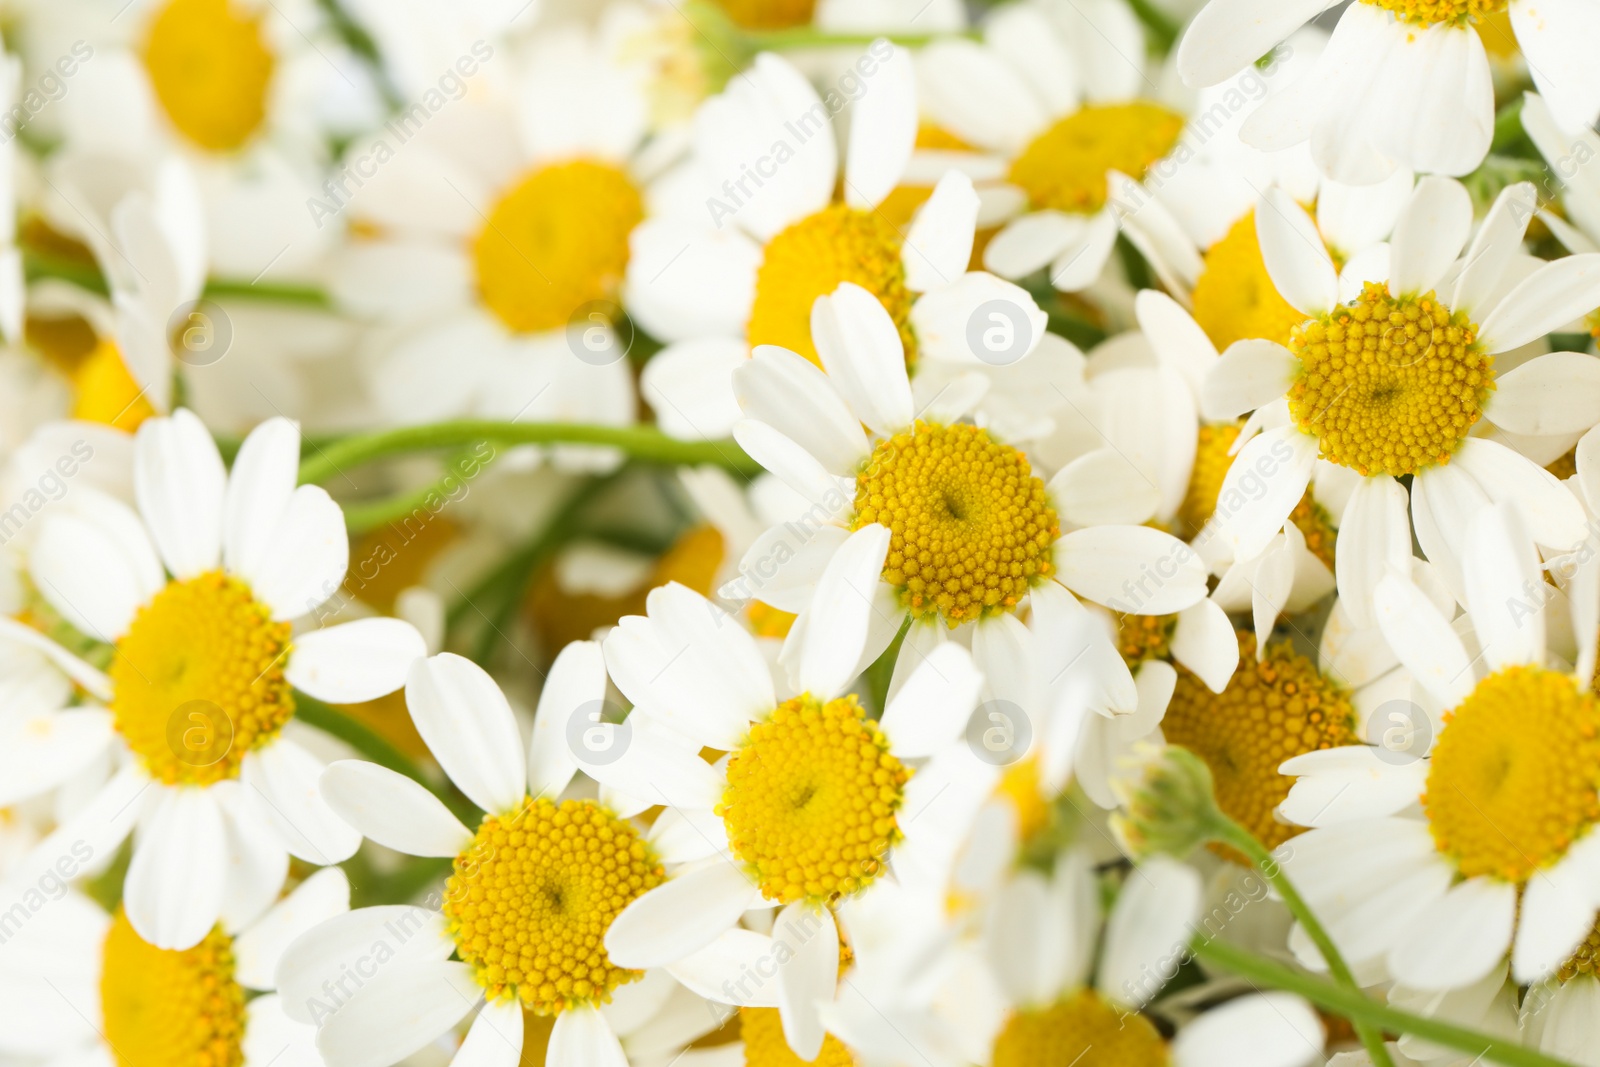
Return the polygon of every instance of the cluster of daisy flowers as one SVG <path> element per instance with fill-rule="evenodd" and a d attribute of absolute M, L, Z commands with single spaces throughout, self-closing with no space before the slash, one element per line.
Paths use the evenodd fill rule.
<path fill-rule="evenodd" d="M 1600 1064 L 1600 5 L 1576 0 L 16 0 L 0 27 L 0 652 L 0 1067 L 1433 1067 Z"/>

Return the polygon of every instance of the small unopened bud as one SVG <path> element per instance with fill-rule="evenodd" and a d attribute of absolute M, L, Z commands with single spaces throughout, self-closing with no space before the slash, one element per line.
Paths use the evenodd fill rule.
<path fill-rule="evenodd" d="M 1121 773 L 1114 776 L 1110 785 L 1119 802 L 1119 810 L 1110 816 L 1110 826 L 1125 852 L 1136 862 L 1161 853 L 1181 858 L 1213 838 L 1226 820 L 1215 802 L 1212 773 L 1201 758 L 1181 746 L 1142 742 L 1121 763 Z"/>

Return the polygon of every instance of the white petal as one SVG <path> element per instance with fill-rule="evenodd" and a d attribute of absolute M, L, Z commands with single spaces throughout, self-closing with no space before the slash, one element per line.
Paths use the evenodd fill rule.
<path fill-rule="evenodd" d="M 1178 612 L 1206 596 L 1206 569 L 1202 560 L 1187 544 L 1161 531 L 1141 526 L 1100 526 L 1070 532 L 1058 539 L 1055 552 L 1059 582 L 1084 597 L 1128 614 L 1164 614 Z"/>
<path fill-rule="evenodd" d="M 167 419 L 152 419 L 141 425 L 136 436 L 135 493 L 151 535 L 169 570 L 178 578 L 189 578 L 217 566 L 220 559 L 225 471 L 214 441 L 198 418 L 182 408 Z"/>
<path fill-rule="evenodd" d="M 862 422 L 878 432 L 889 436 L 909 426 L 913 417 L 910 384 L 906 373 L 904 347 L 892 318 L 875 297 L 866 290 L 849 282 L 841 284 L 833 294 L 818 298 L 810 314 L 813 340 L 828 376 Z"/>
<path fill-rule="evenodd" d="M 1504 502 L 1485 509 L 1474 518 L 1466 534 L 1462 563 L 1465 605 L 1470 615 L 1487 670 L 1494 671 L 1517 665 L 1539 665 L 1544 661 L 1546 622 L 1542 599 L 1535 599 L 1543 582 L 1538 556 L 1519 516 Z"/>
<path fill-rule="evenodd" d="M 1512 954 L 1513 976 L 1518 983 L 1530 983 L 1544 979 L 1572 956 L 1594 924 L 1596 908 L 1593 889 L 1593 854 L 1596 843 L 1592 836 L 1569 850 L 1568 855 L 1553 868 L 1537 872 L 1527 885 Z"/>
<path fill-rule="evenodd" d="M 1569 129 L 1578 130 L 1594 125 L 1600 102 L 1600 86 L 1597 82 L 1592 53 L 1583 48 L 1583 42 L 1593 40 L 1600 31 L 1600 13 L 1582 0 L 1541 0 L 1537 3 L 1520 2 L 1510 5 L 1510 17 L 1518 43 L 1527 59 L 1533 80 L 1560 124 Z"/>
<path fill-rule="evenodd" d="M 1589 535 L 1580 503 L 1555 476 L 1510 448 L 1488 439 L 1468 438 L 1458 449 L 1454 461 L 1474 479 L 1492 501 L 1508 501 L 1520 513 L 1529 532 L 1539 544 L 1562 550 L 1569 550 L 1586 539 Z"/>
<path fill-rule="evenodd" d="M 1107 922 L 1101 968 L 1095 984 L 1114 1001 L 1135 1008 L 1142 1007 L 1159 991 L 1161 962 L 1169 958 L 1175 947 L 1188 944 L 1199 908 L 1202 887 L 1196 871 L 1164 856 L 1157 856 L 1140 865 L 1125 883 Z"/>
<path fill-rule="evenodd" d="M 241 768 L 241 779 L 268 818 L 278 829 L 290 853 L 315 864 L 326 865 L 347 860 L 360 845 L 361 835 L 335 813 L 321 796 L 319 781 L 324 768 L 322 761 L 294 742 L 281 737 L 247 755 Z"/>
<path fill-rule="evenodd" d="M 1214 521 L 1232 546 L 1235 559 L 1249 559 L 1259 554 L 1278 533 L 1307 488 L 1316 458 L 1317 441 L 1291 425 L 1263 431 L 1243 446 L 1225 474 Z"/>
<path fill-rule="evenodd" d="M 451 1067 L 517 1067 L 522 1058 L 524 1035 L 524 1015 L 520 1002 L 514 999 L 487 1002 L 480 1011 L 451 1062 Z"/>
<path fill-rule="evenodd" d="M 779 1007 L 776 982 L 762 975 L 762 971 L 773 971 L 774 947 L 772 938 L 746 929 L 732 928 L 720 935 L 707 947 L 684 958 L 669 968 L 673 977 L 700 996 L 721 1002 L 733 1002 L 740 1006 L 770 1008 Z"/>
<path fill-rule="evenodd" d="M 566 1010 L 558 1016 L 551 1034 L 546 1060 L 550 1067 L 569 1064 L 575 1067 L 628 1067 L 628 1058 L 605 1016 L 592 1006 L 581 1006 Z"/>
<path fill-rule="evenodd" d="M 831 910 L 798 901 L 784 908 L 773 927 L 774 940 L 788 945 L 789 955 L 778 955 L 778 992 L 783 1030 L 790 1049 L 800 1060 L 811 1061 L 819 1055 L 826 1036 L 818 1010 L 819 1005 L 833 1001 L 839 965 L 838 933 Z"/>
<path fill-rule="evenodd" d="M 969 272 L 921 297 L 912 308 L 911 316 L 923 357 L 974 367 L 1007 367 L 1034 353 L 1047 333 L 1048 318 L 1025 289 L 986 272 Z"/>
<path fill-rule="evenodd" d="M 747 874 L 738 866 L 719 856 L 699 867 L 676 874 L 666 882 L 635 899 L 613 921 L 605 935 L 605 948 L 615 965 L 633 968 L 666 966 L 706 947 L 725 931 L 735 926 L 741 914 L 750 907 L 757 889 Z"/>
<path fill-rule="evenodd" d="M 427 647 L 419 631 L 409 623 L 393 618 L 367 618 L 298 634 L 284 674 L 294 687 L 318 699 L 335 704 L 351 704 L 371 700 L 402 688 L 412 663 L 427 656 Z"/>
<path fill-rule="evenodd" d="M 251 432 L 241 447 L 229 476 L 224 500 L 223 531 L 224 563 L 230 572 L 251 574 L 270 545 L 270 537 L 295 488 L 300 457 L 300 436 L 298 426 L 287 418 L 277 417 L 264 422 Z"/>
<path fill-rule="evenodd" d="M 1600 252 L 1565 257 L 1545 264 L 1516 286 L 1495 308 L 1483 322 L 1479 334 L 1480 344 L 1491 354 L 1513 350 L 1563 326 L 1600 306 Z"/>
<path fill-rule="evenodd" d="M 13 709 L 0 710 L 0 807 L 8 807 L 58 786 L 108 751 L 113 739 L 112 716 L 104 710 L 84 708 L 19 714 Z"/>
<path fill-rule="evenodd" d="M 1182 1028 L 1172 1044 L 1173 1067 L 1304 1067 L 1321 1059 L 1326 1033 L 1316 1011 L 1300 997 L 1288 993 L 1274 992 L 1239 997 L 1204 1013 Z"/>
<path fill-rule="evenodd" d="M 1391 574 L 1379 581 L 1374 598 L 1374 607 L 1378 625 L 1403 663 L 1443 708 L 1455 707 L 1470 693 L 1475 683 L 1470 658 L 1449 623 L 1410 580 Z"/>
<path fill-rule="evenodd" d="M 418 731 L 450 779 L 480 808 L 494 815 L 513 811 L 524 801 L 525 769 L 517 725 L 506 697 L 488 674 L 471 661 L 447 652 L 413 664 L 406 685 L 406 701 Z"/>
<path fill-rule="evenodd" d="M 1049 481 L 1048 489 L 1063 518 L 1075 526 L 1122 525 L 1141 524 L 1155 515 L 1161 503 L 1160 488 L 1138 467 L 1116 448 L 1101 448 L 1084 454 L 1066 465 Z"/>
<path fill-rule="evenodd" d="M 417 905 L 386 905 L 359 909 L 333 917 L 295 939 L 284 951 L 276 971 L 276 986 L 282 996 L 286 1015 L 300 1023 L 315 1024 L 343 1002 L 324 986 L 342 974 L 366 972 L 373 977 L 420 962 L 444 962 L 456 948 L 442 913 Z"/>
<path fill-rule="evenodd" d="M 1511 939 L 1517 904 L 1517 890 L 1512 884 L 1484 878 L 1472 878 L 1455 886 L 1431 907 L 1422 911 L 1389 955 L 1390 970 L 1397 982 L 1421 990 L 1451 989 L 1470 984 L 1487 975 L 1503 958 Z"/>
<path fill-rule="evenodd" d="M 1028 213 L 1008 223 L 984 248 L 983 265 L 987 269 L 1005 278 L 1021 278 L 1033 273 L 1055 260 L 1065 249 L 1081 242 L 1086 234 L 1086 222 L 1083 217 L 1052 210 L 1042 210 Z"/>
<path fill-rule="evenodd" d="M 1353 623 L 1358 626 L 1372 625 L 1372 596 L 1379 581 L 1389 572 L 1408 573 L 1411 556 L 1411 529 L 1407 511 L 1408 500 L 1405 488 L 1393 478 L 1381 475 L 1361 479 L 1351 496 L 1340 523 L 1340 536 L 1346 538 L 1350 548 L 1336 557 L 1335 567 L 1340 597 Z"/>
<path fill-rule="evenodd" d="M 385 847 L 413 856 L 452 857 L 463 851 L 473 836 L 434 794 L 415 781 L 379 765 L 359 760 L 342 760 L 329 764 L 319 780 L 323 797 L 335 813 L 364 836 Z"/>
<path fill-rule="evenodd" d="M 836 552 L 819 581 L 814 599 L 806 611 L 807 624 L 795 668 L 795 681 L 800 689 L 828 699 L 842 691 L 856 675 L 858 661 L 866 643 L 874 605 L 873 594 L 879 581 L 892 538 L 888 528 L 875 523 L 856 530 Z"/>
<path fill-rule="evenodd" d="M 759 346 L 751 358 L 733 372 L 734 389 L 745 417 L 764 421 L 804 448 L 832 474 L 851 475 L 870 450 L 860 424 L 820 368 L 795 353 L 773 346 Z"/>
<path fill-rule="evenodd" d="M 1257 60 L 1328 6 L 1327 0 L 1295 0 L 1266 4 L 1242 0 L 1213 0 L 1196 15 L 1178 45 L 1175 62 L 1185 84 L 1192 87 L 1211 86 L 1223 81 Z"/>
<path fill-rule="evenodd" d="M 810 503 L 821 506 L 828 520 L 842 514 L 852 499 L 838 476 L 832 474 L 804 447 L 764 422 L 751 419 L 742 419 L 733 426 L 733 437 L 743 450 L 796 493 Z"/>
<path fill-rule="evenodd" d="M 960 277 L 966 270 L 971 258 L 980 200 L 968 176 L 956 170 L 949 170 L 939 179 L 930 197 L 914 218 L 905 239 L 902 257 L 905 267 L 907 287 L 914 292 L 924 292 Z"/>
<path fill-rule="evenodd" d="M 1470 316 L 1481 309 L 1497 290 L 1513 256 L 1519 251 L 1524 233 L 1535 212 L 1537 196 L 1531 182 L 1519 182 L 1502 190 L 1466 251 L 1453 298 L 1449 302 L 1451 309 Z"/>
<path fill-rule="evenodd" d="M 213 928 L 221 911 L 224 888 L 223 858 L 225 853 L 222 819 L 214 799 L 200 788 L 162 788 L 142 826 L 126 877 L 124 905 L 130 923 L 143 939 L 158 948 L 180 950 L 197 945 Z"/>
<path fill-rule="evenodd" d="M 845 171 L 845 199 L 849 205 L 858 209 L 872 208 L 879 204 L 899 182 L 914 147 L 918 125 L 914 69 L 909 55 L 903 48 L 891 46 L 852 113 Z M 874 42 L 869 54 L 879 55 L 879 42 Z"/>
<path fill-rule="evenodd" d="M 693 692 L 701 707 L 700 721 L 708 728 L 713 718 L 717 728 L 702 730 L 701 742 L 725 748 L 744 731 L 749 721 L 770 711 L 775 702 L 771 671 L 754 638 L 729 614 L 698 593 L 673 581 L 651 591 L 647 599 L 647 610 L 664 652 L 674 660 L 664 668 L 683 680 L 683 693 Z"/>
<path fill-rule="evenodd" d="M 227 842 L 227 882 L 220 919 L 226 930 L 242 930 L 261 916 L 277 899 L 287 879 L 291 858 L 278 832 L 240 782 L 218 783 L 214 792 L 224 819 L 224 829 Z"/>
<path fill-rule="evenodd" d="M 898 693 L 890 700 L 880 722 L 895 754 L 903 759 L 929 756 L 958 737 L 975 707 L 983 680 L 966 649 L 954 643 L 945 643 L 921 660 Z"/>
<path fill-rule="evenodd" d="M 331 1067 L 386 1067 L 416 1053 L 467 1015 L 483 996 L 468 964 L 448 961 L 428 961 L 387 969 L 361 987 L 322 1022 L 317 1038 L 317 1047 Z"/>
<path fill-rule="evenodd" d="M 1240 656 L 1235 630 L 1226 613 L 1209 597 L 1179 613 L 1172 641 L 1172 654 L 1177 661 L 1199 677 L 1214 692 L 1221 694 L 1237 667 Z"/>
<path fill-rule="evenodd" d="M 256 598 L 269 606 L 278 620 L 288 620 L 307 615 L 336 594 L 348 568 L 349 544 L 342 511 L 323 488 L 308 485 L 297 488 L 284 508 L 255 569 L 243 575 L 251 585 Z"/>
<path fill-rule="evenodd" d="M 143 571 L 109 530 L 73 514 L 48 515 L 40 529 L 40 538 L 29 559 L 30 572 L 42 596 L 77 630 L 104 642 L 112 642 L 124 634 L 139 607 L 164 585 L 160 577 Z"/>
<path fill-rule="evenodd" d="M 1300 361 L 1281 345 L 1267 340 L 1247 339 L 1235 342 L 1224 352 L 1205 378 L 1202 396 L 1202 408 L 1207 419 L 1220 422 L 1235 419 L 1285 395 L 1300 369 Z"/>
<path fill-rule="evenodd" d="M 577 768 L 569 743 L 571 719 L 576 714 L 596 723 L 601 722 L 607 689 L 606 667 L 601 646 L 594 641 L 577 641 L 564 647 L 550 668 L 540 695 L 531 733 L 528 761 L 528 791 L 530 796 L 556 798 L 568 786 Z"/>
<path fill-rule="evenodd" d="M 1278 769 L 1281 774 L 1298 778 L 1277 813 L 1293 824 L 1313 827 L 1393 815 L 1417 802 L 1425 787 L 1426 762 L 1401 751 L 1390 751 L 1367 745 L 1350 745 L 1312 752 L 1285 761 Z M 1415 727 L 1410 714 L 1402 712 L 1407 730 Z"/>
<path fill-rule="evenodd" d="M 1258 202 L 1255 216 L 1262 257 L 1274 285 L 1287 302 L 1301 312 L 1314 316 L 1329 311 L 1338 301 L 1337 272 L 1313 221 L 1284 189 L 1273 187 Z"/>
<path fill-rule="evenodd" d="M 1471 199 L 1460 182 L 1437 175 L 1429 175 L 1418 182 L 1407 205 L 1397 223 L 1391 241 L 1391 290 L 1398 295 L 1419 295 L 1434 288 L 1454 261 L 1467 239 L 1473 220 Z"/>
<path fill-rule="evenodd" d="M 234 940 L 235 978 L 248 989 L 271 990 L 276 987 L 276 972 L 283 953 L 293 941 L 322 922 L 348 911 L 350 890 L 348 879 L 340 868 L 326 868 L 313 874 Z"/>
<path fill-rule="evenodd" d="M 1561 351 L 1538 356 L 1499 376 L 1487 414 L 1495 424 L 1514 433 L 1545 436 L 1582 433 L 1600 422 L 1600 359 L 1584 353 Z"/>

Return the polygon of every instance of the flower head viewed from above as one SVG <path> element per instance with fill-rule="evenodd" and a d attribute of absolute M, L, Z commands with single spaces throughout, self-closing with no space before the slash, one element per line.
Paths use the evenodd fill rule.
<path fill-rule="evenodd" d="M 0 28 L 0 570 L 0 1067 L 1577 1067 L 1600 1064 L 1600 84 L 1600 0 L 126 0 L 14 0 Z"/>

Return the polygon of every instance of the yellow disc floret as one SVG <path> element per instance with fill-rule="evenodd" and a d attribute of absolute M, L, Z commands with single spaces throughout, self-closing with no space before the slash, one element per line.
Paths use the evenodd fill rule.
<path fill-rule="evenodd" d="M 1108 171 L 1116 170 L 1138 181 L 1177 145 L 1184 126 L 1184 118 L 1154 103 L 1137 101 L 1123 104 L 1088 106 L 1064 117 L 1036 137 L 1011 164 L 1009 180 L 1023 189 L 1034 208 L 1085 214 L 1098 212 L 1108 201 Z"/>
<path fill-rule="evenodd" d="M 1224 813 L 1244 826 L 1270 849 L 1301 831 L 1278 821 L 1273 813 L 1286 797 L 1294 780 L 1279 773 L 1278 766 L 1292 757 L 1322 749 L 1358 743 L 1353 706 L 1341 689 L 1321 675 L 1314 664 L 1285 643 L 1270 645 L 1261 663 L 1256 661 L 1254 636 L 1239 634 L 1241 664 L 1223 693 L 1212 693 L 1199 678 L 1182 667 L 1161 728 L 1166 740 L 1198 754 L 1213 774 L 1217 803 Z M 1242 859 L 1230 850 L 1220 850 L 1228 858 Z"/>
<path fill-rule="evenodd" d="M 1453 860 L 1464 877 L 1488 876 L 1519 884 L 1527 882 L 1537 870 L 1555 863 L 1600 816 L 1600 701 L 1566 674 L 1532 667 L 1510 667 L 1483 678 L 1463 702 L 1447 714 L 1430 760 L 1423 804 L 1437 849 Z"/>
<path fill-rule="evenodd" d="M 1167 1045 L 1150 1021 L 1142 1015 L 1119 1010 L 1094 991 L 1082 990 L 1045 1009 L 1021 1011 L 1012 1015 L 996 1039 L 990 1062 L 995 1067 L 1148 1067 L 1160 1067 L 1170 1061 Z"/>
<path fill-rule="evenodd" d="M 1189 484 L 1178 514 L 1182 536 L 1188 538 L 1199 534 L 1215 512 L 1224 480 L 1234 458 L 1230 453 L 1240 433 L 1240 425 L 1236 423 L 1202 425 L 1199 430 L 1196 453 Z"/>
<path fill-rule="evenodd" d="M 628 263 L 630 234 L 643 217 L 642 196 L 627 174 L 612 164 L 580 159 L 538 168 L 515 185 L 494 205 L 473 247 L 478 287 L 484 304 L 513 332 L 535 332 L 566 327 L 575 312 L 590 302 L 613 299 L 620 285 Z"/>
<path fill-rule="evenodd" d="M 1116 613 L 1118 651 L 1129 666 L 1133 667 L 1148 660 L 1164 658 L 1169 654 L 1171 639 L 1176 628 L 1176 615 L 1154 616 Z"/>
<path fill-rule="evenodd" d="M 1287 303 L 1274 286 L 1261 255 L 1253 211 L 1245 214 L 1204 255 L 1204 265 L 1193 290 L 1194 318 L 1220 352 L 1240 339 L 1259 338 L 1286 344 L 1292 328 L 1304 321 L 1304 315 Z"/>
<path fill-rule="evenodd" d="M 612 990 L 643 975 L 612 964 L 602 942 L 611 922 L 629 903 L 664 880 L 664 870 L 633 827 L 590 800 L 527 799 L 515 813 L 484 817 L 472 843 L 457 857 L 446 890 L 443 911 L 461 959 L 470 964 L 490 1000 L 516 997 L 527 1010 L 549 1016 L 575 1004 L 609 1002 Z"/>
<path fill-rule="evenodd" d="M 1392 297 L 1382 283 L 1368 283 L 1354 303 L 1294 328 L 1290 345 L 1303 366 L 1289 393 L 1290 412 L 1301 431 L 1319 437 L 1321 457 L 1364 474 L 1408 475 L 1436 463 L 1446 463 L 1479 418 L 1493 383 L 1493 359 L 1477 346 L 1477 327 L 1462 315 L 1455 315 L 1430 292 L 1419 297 Z"/>
<path fill-rule="evenodd" d="M 1421 26 L 1440 24 L 1458 26 L 1481 21 L 1506 10 L 1509 0 L 1363 0 L 1365 2 L 1389 11 L 1401 21 Z"/>
<path fill-rule="evenodd" d="M 1557 976 L 1560 981 L 1565 982 L 1579 976 L 1586 976 L 1600 978 L 1600 923 L 1590 929 L 1591 930 L 1574 954 L 1558 969 Z"/>
<path fill-rule="evenodd" d="M 265 34 L 262 13 L 230 0 L 169 0 L 152 19 L 142 54 L 154 93 L 176 128 L 199 147 L 212 151 L 228 151 L 242 147 L 263 124 L 275 62 Z"/>
<path fill-rule="evenodd" d="M 889 528 L 892 536 L 882 578 L 896 589 L 907 609 L 919 619 L 942 618 L 952 627 L 988 614 L 1014 610 L 1032 583 L 1052 574 L 1051 549 L 1061 530 L 1042 483 L 1021 451 L 993 441 L 984 429 L 964 424 L 946 426 L 920 421 L 911 429 L 879 443 L 857 479 L 853 529 L 877 522 Z"/>
<path fill-rule="evenodd" d="M 1305 539 L 1307 549 L 1332 571 L 1335 565 L 1337 531 L 1327 510 L 1315 500 L 1309 489 L 1291 512 L 1289 518 Z"/>
<path fill-rule="evenodd" d="M 72 418 L 109 425 L 131 434 L 146 419 L 155 415 L 154 408 L 125 365 L 118 347 L 113 342 L 102 340 L 77 367 L 73 377 L 75 393 Z"/>
<path fill-rule="evenodd" d="M 728 760 L 726 789 L 717 813 L 723 817 L 731 849 L 753 871 L 766 898 L 787 903 L 802 900 L 827 903 L 866 887 L 883 871 L 889 850 L 902 837 L 896 817 L 910 772 L 892 753 L 876 723 L 869 719 L 854 695 L 823 702 L 805 693 L 778 706 L 767 720 L 752 727 L 747 741 Z"/>
<path fill-rule="evenodd" d="M 739 1009 L 740 1029 L 744 1051 L 744 1067 L 855 1067 L 857 1061 L 848 1049 L 833 1035 L 826 1035 L 820 1054 L 813 1060 L 801 1060 L 791 1049 L 783 1032 L 780 1012 L 773 1008 L 746 1008 Z"/>
<path fill-rule="evenodd" d="M 835 204 L 789 226 L 768 241 L 757 276 L 756 289 L 747 332 L 750 345 L 774 344 L 798 353 L 821 365 L 810 331 L 811 313 L 817 297 L 831 294 L 844 282 L 854 283 L 876 296 L 897 326 L 908 362 L 915 357 L 915 341 L 910 323 L 911 293 L 906 288 L 901 235 L 881 216 Z"/>
<path fill-rule="evenodd" d="M 235 963 L 232 941 L 219 927 L 193 948 L 181 951 L 160 950 L 140 939 L 119 907 L 104 943 L 100 988 L 104 1035 L 117 1067 L 167 1067 L 176 1063 L 198 1067 L 240 1067 L 244 1060 L 242 1046 L 245 1022 L 245 996 L 234 977 Z"/>
<path fill-rule="evenodd" d="M 290 623 L 274 621 L 268 608 L 255 599 L 244 582 L 214 570 L 183 581 L 173 581 L 138 611 L 126 634 L 118 641 L 109 673 L 113 683 L 112 711 L 117 729 L 154 779 L 170 784 L 206 784 L 237 776 L 244 754 L 274 738 L 294 713 L 293 694 L 284 674 L 290 638 Z"/>

